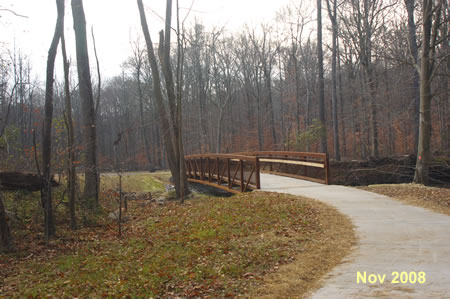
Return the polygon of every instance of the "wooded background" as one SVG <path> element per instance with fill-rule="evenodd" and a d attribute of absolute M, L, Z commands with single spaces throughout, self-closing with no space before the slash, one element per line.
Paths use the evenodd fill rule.
<path fill-rule="evenodd" d="M 319 122 L 319 74 L 317 40 L 317 11 L 314 1 L 299 1 L 274 13 L 274 22 L 245 28 L 238 32 L 228 32 L 225 27 L 206 27 L 198 20 L 192 25 L 183 25 L 181 37 L 183 52 L 183 133 L 185 154 L 216 152 L 234 152 L 258 150 L 286 150 L 319 151 L 320 136 L 325 133 L 330 158 L 363 159 L 376 155 L 383 156 L 410 154 L 417 151 L 419 103 L 419 75 L 416 68 L 422 37 L 422 4 L 412 1 L 352 0 L 336 1 L 322 1 L 322 21 L 323 27 L 325 127 Z M 152 77 L 143 38 L 130 41 L 130 58 L 122 63 L 122 72 L 99 83 L 98 67 L 91 63 L 94 97 L 100 100 L 96 114 L 99 168 L 104 171 L 122 168 L 129 170 L 146 170 L 168 167 L 162 140 L 163 134 L 152 89 Z M 1 49 L 0 58 L 0 133 L 0 169 L 17 170 L 35 170 L 33 130 L 36 136 L 37 152 L 41 150 L 41 133 L 44 116 L 44 85 L 38 75 L 43 71 L 33 69 L 33 64 L 21 49 Z M 448 153 L 450 148 L 449 131 L 449 76 L 450 70 L 448 28 L 449 6 L 444 0 L 441 17 L 435 51 L 436 70 L 433 74 L 432 87 L 433 96 L 431 105 L 432 127 L 431 148 L 434 153 Z M 56 77 L 53 119 L 52 164 L 55 172 L 64 171 L 67 154 L 64 79 Z M 77 163 L 81 169 L 84 159 L 82 140 L 82 112 L 74 58 L 71 58 L 70 75 Z M 178 53 L 173 50 L 173 62 Z"/>

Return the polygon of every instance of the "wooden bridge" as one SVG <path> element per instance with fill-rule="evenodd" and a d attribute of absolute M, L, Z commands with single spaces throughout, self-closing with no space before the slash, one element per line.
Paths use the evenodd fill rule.
<path fill-rule="evenodd" d="M 259 152 L 246 152 L 231 154 L 204 154 L 185 156 L 187 177 L 189 182 L 199 183 L 221 189 L 235 194 L 261 188 L 260 173 L 267 173 L 297 178 L 325 184 L 329 184 L 329 166 L 328 155 L 323 153 L 292 152 L 286 151 L 279 151 L 269 152 L 261 151 Z"/>

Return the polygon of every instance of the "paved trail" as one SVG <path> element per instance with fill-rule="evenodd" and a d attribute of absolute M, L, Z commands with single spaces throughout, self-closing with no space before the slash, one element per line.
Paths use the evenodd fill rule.
<path fill-rule="evenodd" d="M 343 213 L 349 216 L 355 226 L 359 242 L 355 251 L 348 256 L 343 263 L 326 275 L 323 286 L 312 294 L 311 298 L 450 298 L 450 217 L 420 208 L 406 205 L 382 195 L 343 186 L 330 186 L 284 177 L 265 174 L 261 174 L 261 183 L 263 191 L 270 191 L 294 194 L 316 199 L 334 206 Z M 399 284 L 394 284 L 393 271 L 402 272 L 424 272 L 426 281 L 422 284 L 402 283 L 399 276 Z M 362 273 L 386 276 L 383 283 L 357 283 L 357 271 Z M 415 274 L 411 274 L 412 280 Z"/>

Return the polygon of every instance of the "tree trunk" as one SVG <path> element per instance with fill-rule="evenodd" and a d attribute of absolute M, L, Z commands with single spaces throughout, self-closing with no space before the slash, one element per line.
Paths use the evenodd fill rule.
<path fill-rule="evenodd" d="M 91 81 L 87 43 L 86 28 L 86 23 L 82 0 L 71 0 L 76 42 L 76 49 L 77 65 L 82 114 L 82 131 L 85 155 L 85 181 L 83 199 L 87 208 L 95 208 L 98 204 L 98 199 L 99 177 L 97 167 L 97 159 L 96 155 L 97 147 L 95 111 L 92 86 Z"/>
<path fill-rule="evenodd" d="M 283 80 L 282 75 L 283 69 L 281 61 L 281 51 L 278 55 L 279 61 L 279 80 L 280 88 L 280 113 L 281 127 L 282 139 L 280 149 L 284 149 L 284 145 L 286 140 L 284 116 L 284 108 L 283 89 Z"/>
<path fill-rule="evenodd" d="M 163 96 L 161 88 L 161 79 L 158 66 L 154 52 L 153 45 L 148 28 L 142 0 L 137 0 L 138 7 L 140 15 L 141 25 L 144 35 L 147 47 L 147 51 L 153 78 L 153 92 L 158 107 L 162 130 L 164 132 L 164 142 L 167 158 L 172 175 L 174 179 L 176 191 L 178 199 L 182 199 L 183 194 L 188 194 L 186 173 L 181 173 L 180 166 L 184 158 L 184 153 L 180 153 L 180 143 L 182 140 L 177 139 L 182 137 L 181 131 L 182 127 L 177 125 L 177 119 L 181 119 L 181 115 L 177 115 L 177 112 L 175 103 L 176 99 L 172 71 L 170 65 L 170 42 L 171 0 L 167 0 L 166 19 L 166 36 L 164 39 L 164 33 L 160 31 L 160 59 L 166 83 L 166 89 L 169 102 L 169 111 L 167 111 L 163 101 Z M 186 186 L 181 190 L 182 185 Z"/>
<path fill-rule="evenodd" d="M 176 144 L 177 148 L 179 152 L 179 165 L 180 187 L 178 192 L 178 198 L 182 204 L 184 203 L 185 197 L 189 192 L 186 173 L 186 166 L 184 156 L 184 152 L 182 116 L 182 101 L 183 79 L 184 48 L 183 40 L 181 36 L 179 14 L 179 1 L 177 0 L 176 4 L 177 10 L 177 70 L 177 100 L 176 123 L 178 131 L 178 144 Z"/>
<path fill-rule="evenodd" d="M 139 56 L 138 59 L 139 59 L 137 68 L 136 69 L 136 77 L 138 90 L 140 119 L 141 121 L 142 133 L 144 141 L 145 151 L 148 162 L 148 170 L 152 170 L 152 159 L 151 155 L 149 142 L 147 132 L 144 115 L 143 98 L 143 96 L 141 84 L 141 63 L 142 65 L 141 57 Z M 141 55 L 140 54 L 139 52 L 138 55 Z"/>
<path fill-rule="evenodd" d="M 44 210 L 45 230 L 45 236 L 47 238 L 55 234 L 55 227 L 52 202 L 51 185 L 51 136 L 53 112 L 53 100 L 54 94 L 53 90 L 54 78 L 54 66 L 57 52 L 57 48 L 64 28 L 64 0 L 56 0 L 58 15 L 57 21 L 53 38 L 48 54 L 46 82 L 45 105 L 45 115 L 42 136 L 42 147 L 43 177 L 45 182 L 41 189 L 41 199 Z"/>
<path fill-rule="evenodd" d="M 343 91 L 342 76 L 341 65 L 339 49 L 339 43 L 337 46 L 337 61 L 339 88 L 340 111 L 341 116 L 341 120 L 342 142 L 342 153 L 345 158 L 347 154 L 346 130 L 345 127 L 344 106 L 345 103 L 344 98 Z"/>
<path fill-rule="evenodd" d="M 297 127 L 296 134 L 299 135 L 301 126 L 300 123 L 301 107 L 300 98 L 299 83 L 298 64 L 296 54 L 293 50 L 292 56 L 294 60 L 295 81 L 295 93 L 296 113 L 296 121 Z M 307 87 L 308 88 L 308 84 L 306 81 Z M 287 138 L 290 138 L 289 134 Z M 309 90 L 309 88 L 308 90 L 307 88 L 307 93 Z"/>
<path fill-rule="evenodd" d="M 225 111 L 224 112 L 225 107 L 221 107 L 219 113 L 218 123 L 217 128 L 217 140 L 216 153 L 221 153 L 221 151 L 222 143 L 221 145 L 222 139 L 222 130 L 223 122 Z"/>
<path fill-rule="evenodd" d="M 415 0 L 404 0 L 406 6 L 408 17 L 408 39 L 411 56 L 412 54 L 413 63 L 416 64 L 418 63 L 418 49 L 416 33 L 416 25 L 414 19 L 414 14 Z M 413 118 L 414 138 L 414 153 L 417 154 L 418 149 L 419 127 L 419 120 L 420 116 L 419 112 L 420 106 L 420 93 L 419 78 L 419 74 L 416 68 L 414 68 L 412 86 L 413 90 L 414 106 Z"/>
<path fill-rule="evenodd" d="M 430 147 L 431 133 L 431 102 L 432 98 L 431 87 L 432 71 L 433 67 L 430 60 L 433 59 L 432 55 L 432 43 L 434 43 L 434 37 L 432 36 L 433 18 L 433 0 L 423 0 L 422 14 L 423 18 L 423 30 L 422 47 L 420 73 L 420 113 L 419 134 L 418 153 L 414 181 L 415 183 L 424 184 L 428 184 L 429 180 L 429 164 L 431 157 Z M 440 11 L 438 8 L 436 14 L 435 27 L 440 21 Z"/>
<path fill-rule="evenodd" d="M 8 224 L 6 216 L 6 213 L 3 201 L 3 196 L 1 192 L 0 193 L 0 251 L 10 251 L 12 247 L 12 238 Z"/>
<path fill-rule="evenodd" d="M 441 89 L 442 95 L 441 93 L 439 102 L 440 120 L 441 149 L 441 151 L 446 154 L 450 154 L 450 136 L 449 125 L 450 118 L 449 103 L 450 99 L 449 95 L 449 80 L 448 76 L 442 76 L 440 80 Z M 449 35 L 446 39 L 442 44 L 442 51 L 444 55 L 448 55 L 446 59 L 447 63 L 442 65 L 443 73 L 450 74 L 450 54 Z M 443 19 L 448 20 L 450 11 L 449 10 L 449 3 L 446 1 L 444 1 L 443 14 Z M 441 31 L 441 36 L 445 36 L 449 29 L 449 22 L 445 22 L 442 26 Z"/>
<path fill-rule="evenodd" d="M 272 91 L 271 75 L 271 71 L 265 69 L 264 74 L 265 74 L 266 82 L 267 94 L 268 92 L 267 99 L 268 100 L 267 105 L 269 110 L 272 139 L 273 145 L 275 150 L 277 147 L 278 141 L 276 136 L 275 121 L 274 110 L 273 106 Z M 271 66 L 268 67 L 271 69 Z"/>
<path fill-rule="evenodd" d="M 340 155 L 339 132 L 338 126 L 337 107 L 337 48 L 338 28 L 336 16 L 337 12 L 337 0 L 333 0 L 333 8 L 331 8 L 330 1 L 331 0 L 327 0 L 327 5 L 329 17 L 331 21 L 332 25 L 332 109 L 333 131 L 333 142 L 335 155 L 335 159 L 339 162 L 341 158 Z"/>
<path fill-rule="evenodd" d="M 75 201 L 76 197 L 76 176 L 75 159 L 74 136 L 74 130 L 72 114 L 72 109 L 70 89 L 69 74 L 69 62 L 67 58 L 64 31 L 61 36 L 61 42 L 63 58 L 64 76 L 65 105 L 65 114 L 64 112 L 68 138 L 67 136 L 68 150 L 68 178 L 69 202 L 70 226 L 72 230 L 76 229 Z"/>
<path fill-rule="evenodd" d="M 257 84 L 257 95 L 256 99 L 257 111 L 257 120 L 258 140 L 258 150 L 261 151 L 263 150 L 264 146 L 264 131 L 262 123 L 262 118 L 260 94 L 259 88 L 260 90 L 259 83 L 258 81 Z"/>
<path fill-rule="evenodd" d="M 322 7 L 321 2 L 323 0 L 317 0 L 317 27 L 318 25 L 317 34 L 317 44 L 318 66 L 318 78 L 319 82 L 318 86 L 319 102 L 319 118 L 320 122 L 324 129 L 320 140 L 320 151 L 327 154 L 327 138 L 326 127 L 325 114 L 324 91 L 324 71 L 323 60 L 322 37 L 322 22 L 321 11 Z"/>

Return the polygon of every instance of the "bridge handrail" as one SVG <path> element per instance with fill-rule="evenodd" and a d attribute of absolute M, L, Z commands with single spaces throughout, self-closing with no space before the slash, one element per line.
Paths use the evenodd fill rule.
<path fill-rule="evenodd" d="M 197 154 L 185 156 L 186 170 L 188 181 L 200 183 L 222 189 L 232 193 L 244 192 L 248 190 L 261 188 L 260 177 L 260 172 L 263 172 L 303 179 L 321 183 L 329 184 L 329 164 L 328 155 L 324 153 L 296 152 L 283 151 L 253 151 L 228 154 Z M 320 178 L 322 171 L 317 172 L 313 174 L 307 172 L 309 167 L 324 169 L 324 179 Z M 302 170 L 303 176 L 297 173 Z M 237 186 L 240 190 L 236 189 Z"/>
<path fill-rule="evenodd" d="M 206 158 L 214 159 L 218 158 L 227 159 L 236 159 L 240 160 L 256 162 L 257 158 L 257 157 L 252 155 L 234 154 L 193 154 L 195 155 L 191 155 L 185 156 L 185 159 Z"/>
<path fill-rule="evenodd" d="M 259 157 L 264 156 L 282 156 L 301 157 L 309 157 L 314 158 L 323 159 L 327 157 L 327 153 L 321 153 L 303 152 L 281 151 L 252 151 L 248 152 L 240 152 L 235 154 L 239 155 L 250 156 L 255 156 Z"/>
<path fill-rule="evenodd" d="M 295 164 L 287 161 L 299 161 L 296 163 L 305 167 L 305 175 L 301 176 L 301 175 L 290 174 L 286 172 L 274 171 L 272 169 L 272 165 L 270 165 L 270 170 L 265 170 L 265 166 L 261 170 L 261 172 L 271 173 L 281 175 L 297 178 L 308 180 L 321 183 L 329 184 L 329 163 L 328 154 L 324 153 L 298 152 L 284 151 L 252 151 L 248 152 L 242 152 L 236 153 L 239 155 L 254 156 L 260 159 L 260 163 L 268 162 L 284 164 Z M 314 178 L 307 175 L 307 167 L 319 167 L 324 169 L 324 179 Z M 287 160 L 284 162 L 279 160 Z"/>
<path fill-rule="evenodd" d="M 222 189 L 232 193 L 244 192 L 250 189 L 260 189 L 260 179 L 259 158 L 254 156 L 248 156 L 236 154 L 198 154 L 185 156 L 186 170 L 188 181 L 200 183 Z M 240 187 L 240 191 L 232 188 L 236 186 Z M 253 177 L 254 184 L 251 183 Z M 247 171 L 250 166 L 250 171 Z"/>

